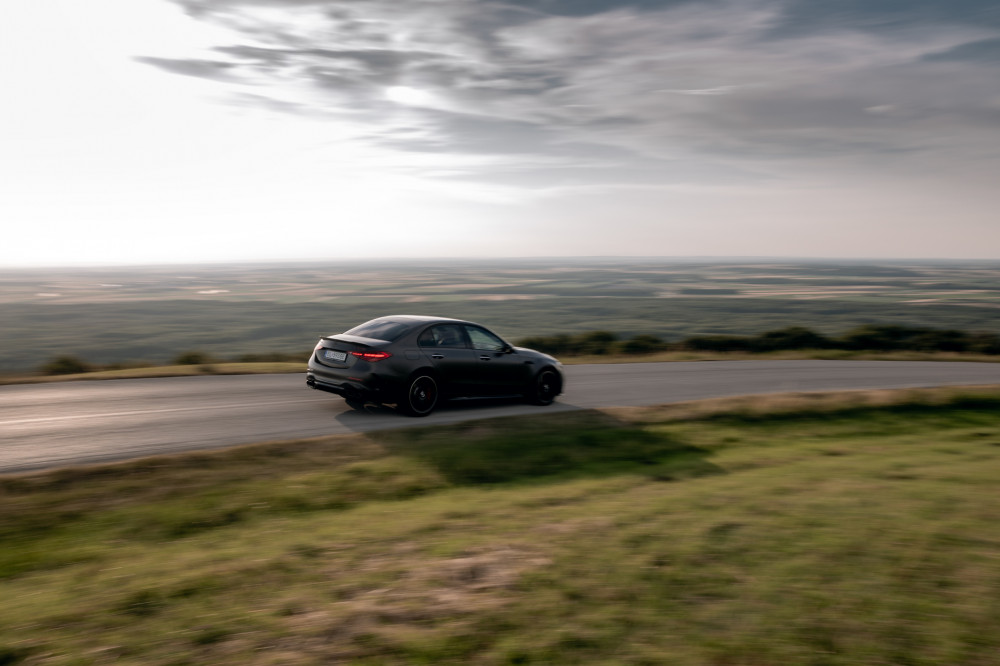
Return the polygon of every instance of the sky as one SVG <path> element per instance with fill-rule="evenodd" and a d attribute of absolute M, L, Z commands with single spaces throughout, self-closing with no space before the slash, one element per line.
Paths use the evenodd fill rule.
<path fill-rule="evenodd" d="M 374 257 L 725 256 L 884 258 L 1000 258 L 1000 5 L 993 0 L 505 0 L 19 0 L 4 7 L 0 33 L 0 267 L 304 260 Z"/>

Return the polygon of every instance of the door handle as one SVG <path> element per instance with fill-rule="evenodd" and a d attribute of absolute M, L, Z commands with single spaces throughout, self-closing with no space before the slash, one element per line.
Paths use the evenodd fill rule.
<path fill-rule="evenodd" d="M 491 360 L 491 357 L 486 355 L 482 355 L 484 356 L 480 356 L 480 360 L 487 361 Z"/>
<path fill-rule="evenodd" d="M 431 357 L 432 359 L 439 360 L 443 359 L 446 357 L 442 354 L 432 354 Z"/>

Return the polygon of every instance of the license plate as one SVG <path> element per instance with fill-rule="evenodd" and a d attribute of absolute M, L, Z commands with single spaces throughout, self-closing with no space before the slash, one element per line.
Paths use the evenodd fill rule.
<path fill-rule="evenodd" d="M 324 359 L 331 360 L 341 362 L 345 360 L 347 355 L 346 352 L 337 351 L 329 350 L 325 350 L 324 355 Z"/>

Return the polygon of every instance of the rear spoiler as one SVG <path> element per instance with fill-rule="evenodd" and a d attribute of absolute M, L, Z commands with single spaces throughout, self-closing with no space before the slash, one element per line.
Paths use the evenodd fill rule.
<path fill-rule="evenodd" d="M 372 346 L 386 343 L 386 341 L 377 339 L 351 335 L 343 334 L 338 334 L 336 335 L 324 336 L 323 340 L 327 340 L 345 342 L 365 347 L 370 347 Z"/>

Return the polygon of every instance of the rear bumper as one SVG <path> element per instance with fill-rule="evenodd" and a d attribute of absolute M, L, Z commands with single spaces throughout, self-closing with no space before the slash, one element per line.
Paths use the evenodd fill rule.
<path fill-rule="evenodd" d="M 338 395 L 349 400 L 381 402 L 388 401 L 388 396 L 378 387 L 370 387 L 358 382 L 348 381 L 332 381 L 316 377 L 313 373 L 308 373 L 306 379 L 306 383 L 310 388 Z"/>

